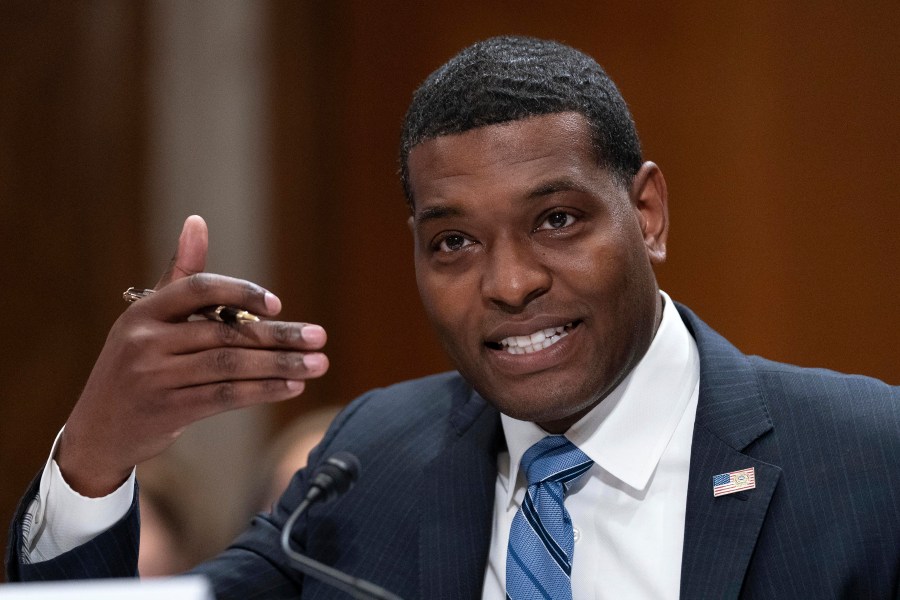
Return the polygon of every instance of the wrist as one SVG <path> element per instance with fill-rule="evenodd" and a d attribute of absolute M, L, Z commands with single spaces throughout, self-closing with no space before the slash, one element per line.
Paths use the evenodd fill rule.
<path fill-rule="evenodd" d="M 133 469 L 133 465 L 121 467 L 106 464 L 106 457 L 104 452 L 92 452 L 81 447 L 72 437 L 67 428 L 62 435 L 55 459 L 64 480 L 73 491 L 88 498 L 98 498 L 106 496 L 118 489 L 130 476 Z"/>

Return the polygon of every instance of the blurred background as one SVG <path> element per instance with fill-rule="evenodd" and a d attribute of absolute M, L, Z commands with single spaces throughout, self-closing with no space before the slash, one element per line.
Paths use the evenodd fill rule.
<path fill-rule="evenodd" d="M 167 263 L 186 215 L 199 212 L 210 223 L 211 270 L 254 280 L 281 296 L 286 318 L 321 323 L 329 332 L 330 373 L 299 398 L 279 406 L 230 414 L 196 425 L 146 473 L 178 473 L 156 478 L 185 505 L 180 534 L 194 540 L 186 564 L 218 550 L 247 522 L 261 496 L 259 474 L 274 436 L 303 414 L 339 406 L 372 387 L 448 369 L 419 304 L 414 282 L 406 209 L 396 174 L 400 123 L 412 92 L 427 74 L 467 44 L 492 35 L 514 33 L 556 38 L 592 54 L 617 82 L 633 112 L 646 154 L 666 173 L 671 201 L 670 261 L 658 271 L 661 285 L 744 351 L 790 362 L 870 375 L 898 384 L 900 176 L 900 46 L 900 4 L 893 1 L 792 3 L 648 2 L 394 1 L 237 1 L 1 0 L 0 5 L 0 487 L 0 518 L 8 520 L 23 489 L 45 461 L 51 442 L 74 404 L 110 326 L 125 307 L 120 295 L 128 286 L 151 287 Z"/>

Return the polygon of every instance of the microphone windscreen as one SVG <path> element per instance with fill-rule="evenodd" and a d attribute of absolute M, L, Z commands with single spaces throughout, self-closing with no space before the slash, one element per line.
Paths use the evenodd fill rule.
<path fill-rule="evenodd" d="M 329 457 L 314 473 L 311 483 L 311 487 L 320 489 L 322 493 L 317 500 L 327 502 L 348 491 L 359 476 L 360 465 L 358 459 L 350 452 L 340 451 Z"/>

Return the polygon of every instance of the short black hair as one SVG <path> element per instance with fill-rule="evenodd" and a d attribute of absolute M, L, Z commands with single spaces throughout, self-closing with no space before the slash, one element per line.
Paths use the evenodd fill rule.
<path fill-rule="evenodd" d="M 586 117 L 592 129 L 592 141 L 599 163 L 608 168 L 617 182 L 628 188 L 642 163 L 639 138 L 627 105 L 613 82 L 594 59 L 580 51 L 559 42 L 519 36 L 502 36 L 488 39 L 467 47 L 430 75 L 415 92 L 403 123 L 400 151 L 400 175 L 407 201 L 412 211 L 414 204 L 409 179 L 408 159 L 411 149 L 420 143 L 440 136 L 461 133 L 479 127 L 560 112 L 577 111 Z"/>

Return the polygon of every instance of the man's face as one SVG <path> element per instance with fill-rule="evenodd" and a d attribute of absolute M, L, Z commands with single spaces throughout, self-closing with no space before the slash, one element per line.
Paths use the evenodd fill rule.
<path fill-rule="evenodd" d="M 645 164 L 630 191 L 624 189 L 597 163 L 591 144 L 589 124 L 581 114 L 567 112 L 529 118 L 429 140 L 414 147 L 409 156 L 410 181 L 416 208 L 410 223 L 414 236 L 417 283 L 426 310 L 452 362 L 479 393 L 501 411 L 517 419 L 535 421 L 551 432 L 563 432 L 593 407 L 633 368 L 650 344 L 661 315 L 661 304 L 651 262 L 664 260 L 667 222 L 665 184 L 656 165 Z"/>

